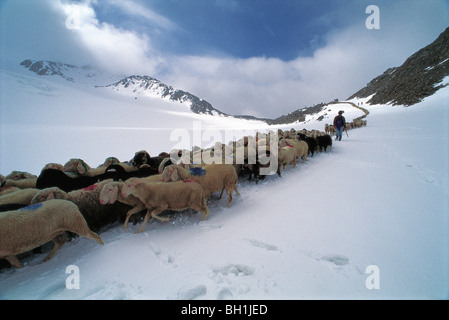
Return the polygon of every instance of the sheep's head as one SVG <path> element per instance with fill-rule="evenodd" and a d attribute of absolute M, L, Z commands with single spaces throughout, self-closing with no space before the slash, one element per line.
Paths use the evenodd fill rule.
<path fill-rule="evenodd" d="M 24 179 L 35 178 L 36 176 L 31 174 L 27 172 L 19 171 L 12 171 L 12 172 L 4 178 L 7 180 L 19 180 Z"/>
<path fill-rule="evenodd" d="M 162 173 L 161 177 L 161 181 L 166 182 L 174 181 L 178 181 L 179 180 L 178 169 L 174 166 L 167 166 Z"/>
<path fill-rule="evenodd" d="M 122 196 L 126 198 L 127 197 L 132 194 L 135 190 L 136 186 L 140 183 L 138 179 L 134 178 L 130 178 L 124 182 L 121 193 Z"/>
<path fill-rule="evenodd" d="M 100 193 L 99 199 L 100 203 L 104 205 L 109 203 L 112 204 L 116 202 L 118 197 L 118 186 L 119 185 L 110 183 L 111 184 L 105 184 Z"/>
<path fill-rule="evenodd" d="M 109 157 L 107 158 L 106 158 L 104 162 L 101 166 L 102 167 L 107 167 L 113 164 L 117 164 L 120 163 L 119 159 L 115 157 Z"/>
<path fill-rule="evenodd" d="M 135 166 L 139 167 L 144 164 L 147 164 L 149 160 L 150 156 L 150 155 L 147 151 L 143 150 L 136 152 L 135 155 L 131 161 L 131 163 Z"/>
<path fill-rule="evenodd" d="M 91 170 L 90 166 L 87 163 L 80 159 L 70 159 L 64 166 L 63 172 L 74 172 L 80 175 L 84 175 L 87 171 Z"/>
<path fill-rule="evenodd" d="M 57 187 L 49 187 L 51 188 L 47 188 L 40 191 L 32 198 L 31 203 L 32 204 L 43 202 L 52 199 L 66 199 L 67 197 L 67 193 Z"/>

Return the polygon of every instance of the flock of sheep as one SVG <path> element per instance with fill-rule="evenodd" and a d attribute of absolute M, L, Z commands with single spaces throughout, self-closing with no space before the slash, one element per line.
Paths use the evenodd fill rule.
<path fill-rule="evenodd" d="M 239 179 L 248 174 L 248 179 L 257 181 L 264 178 L 261 169 L 268 167 L 268 163 L 260 161 L 276 154 L 277 166 L 275 172 L 281 177 L 281 170 L 287 169 L 289 165 L 296 166 L 298 160 L 307 161 L 307 156 L 332 148 L 332 138 L 330 134 L 316 130 L 309 131 L 305 130 L 297 131 L 293 129 L 287 131 L 270 132 L 266 134 L 258 133 L 254 136 L 247 136 L 226 145 L 218 143 L 211 149 L 196 149 L 191 152 L 185 152 L 178 150 L 152 157 L 145 150 L 137 152 L 129 162 L 120 162 L 116 157 L 108 157 L 101 166 L 93 168 L 80 159 L 70 159 L 66 164 L 48 163 L 37 176 L 26 172 L 13 171 L 7 176 L 0 175 L 0 267 L 23 267 L 18 259 L 39 249 L 45 243 L 53 241 L 55 246 L 43 261 L 50 260 L 62 245 L 76 235 L 82 236 L 103 244 L 102 240 L 97 233 L 104 227 L 118 221 L 122 222 L 125 230 L 130 220 L 135 224 L 141 221 L 143 216 L 143 222 L 137 232 L 142 232 L 150 218 L 166 221 L 170 220 L 170 215 L 160 215 L 160 213 L 190 209 L 201 213 L 203 221 L 209 213 L 208 201 L 212 193 L 221 192 L 220 199 L 226 190 L 229 208 L 232 203 L 233 193 L 240 195 L 237 187 Z M 222 162 L 208 164 L 201 160 L 206 159 L 205 155 L 219 157 Z M 200 163 L 192 164 L 194 159 L 200 159 Z"/>

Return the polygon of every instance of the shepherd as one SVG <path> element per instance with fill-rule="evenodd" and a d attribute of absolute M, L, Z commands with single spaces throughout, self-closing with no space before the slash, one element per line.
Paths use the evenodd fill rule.
<path fill-rule="evenodd" d="M 336 139 L 334 139 L 340 141 L 342 140 L 342 136 L 343 130 L 346 130 L 346 123 L 345 118 L 341 115 L 345 112 L 342 110 L 341 109 L 338 113 L 338 115 L 334 118 L 333 125 L 335 129 L 336 133 Z"/>

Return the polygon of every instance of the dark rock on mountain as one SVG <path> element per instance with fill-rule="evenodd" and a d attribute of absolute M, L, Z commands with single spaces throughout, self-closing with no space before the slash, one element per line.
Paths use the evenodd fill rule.
<path fill-rule="evenodd" d="M 386 104 L 410 106 L 419 102 L 426 97 L 433 95 L 437 90 L 448 85 L 443 83 L 443 79 L 449 75 L 449 28 L 447 28 L 435 41 L 417 52 L 411 56 L 399 67 L 389 68 L 385 72 L 368 83 L 366 87 L 353 94 L 348 100 L 356 97 L 363 98 L 374 95 L 367 103 L 374 104 Z"/>
<path fill-rule="evenodd" d="M 70 69 L 78 69 L 77 66 L 60 63 L 49 61 L 35 61 L 27 59 L 27 60 L 22 61 L 20 65 L 41 76 L 48 75 L 56 75 L 61 77 L 69 81 L 73 81 L 73 78 L 67 76 L 64 72 Z"/>

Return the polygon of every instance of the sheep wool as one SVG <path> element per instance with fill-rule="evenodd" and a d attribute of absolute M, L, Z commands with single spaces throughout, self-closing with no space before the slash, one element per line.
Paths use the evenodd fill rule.
<path fill-rule="evenodd" d="M 33 249 L 50 241 L 54 241 L 54 246 L 51 252 L 45 257 L 44 261 L 50 260 L 65 242 L 63 235 L 64 231 L 69 231 L 93 240 L 100 244 L 104 244 L 102 239 L 95 233 L 89 229 L 85 220 L 76 205 L 70 201 L 54 199 L 43 203 L 39 203 L 14 211 L 9 211 L 0 213 L 0 258 L 4 258 L 9 261 L 12 265 L 18 268 L 23 267 L 16 255 Z"/>

